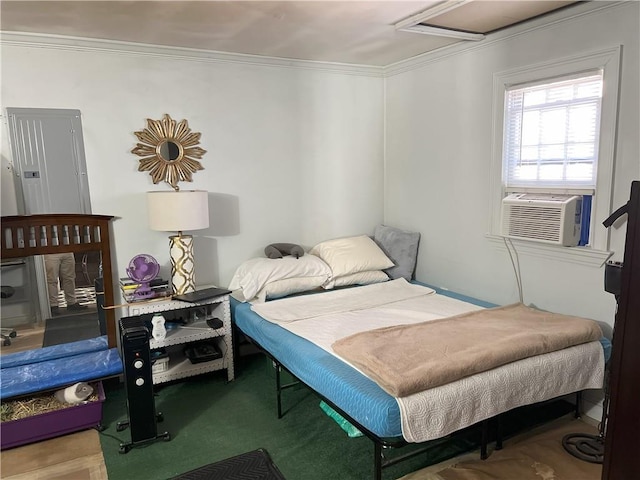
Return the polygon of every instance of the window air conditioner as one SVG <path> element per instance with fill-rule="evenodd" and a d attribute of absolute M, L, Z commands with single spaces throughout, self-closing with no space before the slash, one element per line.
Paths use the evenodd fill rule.
<path fill-rule="evenodd" d="M 528 240 L 566 246 L 577 246 L 580 239 L 582 199 L 580 196 L 547 194 L 525 194 L 519 193 L 509 195 L 502 200 L 502 212 L 501 235 L 511 238 Z"/>

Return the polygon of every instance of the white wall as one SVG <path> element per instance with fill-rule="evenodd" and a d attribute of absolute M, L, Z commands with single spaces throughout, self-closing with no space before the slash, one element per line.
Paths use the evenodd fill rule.
<path fill-rule="evenodd" d="M 115 264 L 121 277 L 128 260 L 136 253 L 147 252 L 158 258 L 168 276 L 167 234 L 149 230 L 146 218 L 145 191 L 169 187 L 152 184 L 149 174 L 137 171 L 138 158 L 129 152 L 137 142 L 133 132 L 145 128 L 145 118 L 159 119 L 167 112 L 176 120 L 186 118 L 194 131 L 202 132 L 205 170 L 195 173 L 193 184 L 181 184 L 181 188 L 207 189 L 210 193 L 211 228 L 196 233 L 197 281 L 227 285 L 238 263 L 257 254 L 270 242 L 295 242 L 307 246 L 332 237 L 369 232 L 380 222 L 422 232 L 417 279 L 500 304 L 517 301 L 517 289 L 507 251 L 485 237 L 489 223 L 493 73 L 518 67 L 623 44 L 623 52 L 613 206 L 627 202 L 631 180 L 640 178 L 638 2 L 629 3 L 572 19 L 465 52 L 425 56 L 412 67 L 390 69 L 387 77 L 328 69 L 254 65 L 175 55 L 103 50 L 78 46 L 60 47 L 2 41 L 2 107 L 73 108 L 81 109 L 93 213 L 114 215 Z M 585 316 L 612 324 L 616 300 L 603 290 L 603 269 L 520 255 L 525 301 L 555 311 Z M 2 134 L 3 215 L 11 201 L 5 199 L 7 163 L 11 161 L 4 122 Z M 612 233 L 611 245 L 615 259 L 622 260 L 625 226 Z"/>
<path fill-rule="evenodd" d="M 385 223 L 420 231 L 422 235 L 417 270 L 419 280 L 500 304 L 518 302 L 518 293 L 508 252 L 500 243 L 486 239 L 490 216 L 490 171 L 492 156 L 492 93 L 494 73 L 623 44 L 617 148 L 612 204 L 614 209 L 628 201 L 631 181 L 640 179 L 639 118 L 639 17 L 639 3 L 629 3 L 582 16 L 469 50 L 423 58 L 418 69 L 400 69 L 386 78 Z M 600 321 L 608 335 L 615 315 L 615 298 L 603 290 L 604 268 L 564 262 L 519 254 L 525 302 L 557 312 L 584 316 Z M 624 224 L 612 232 L 610 246 L 615 258 L 622 261 L 626 228 Z"/>
<path fill-rule="evenodd" d="M 505 247 L 484 237 L 489 226 L 490 189 L 489 176 L 492 157 L 493 73 L 623 44 L 623 52 L 613 206 L 620 206 L 629 198 L 631 180 L 640 178 L 640 152 L 638 143 L 639 69 L 638 2 L 630 3 L 571 19 L 500 41 L 439 57 L 407 72 L 391 75 L 386 80 L 385 223 L 420 230 L 423 234 L 417 272 L 419 279 L 500 304 L 517 301 L 517 290 L 509 257 Z M 555 261 L 520 254 L 525 300 L 545 308 L 585 315 L 611 324 L 615 303 L 613 297 L 603 291 L 603 268 Z M 611 247 L 617 259 L 622 260 L 625 226 L 612 232 Z"/>
<path fill-rule="evenodd" d="M 193 131 L 202 132 L 201 145 L 207 152 L 201 161 L 205 169 L 194 174 L 192 183 L 180 183 L 182 189 L 204 189 L 210 192 L 211 228 L 194 233 L 197 283 L 227 285 L 238 264 L 247 259 L 261 254 L 267 243 L 292 241 L 309 247 L 321 240 L 351 234 L 370 233 L 383 217 L 383 80 L 380 74 L 343 73 L 331 68 L 299 68 L 222 62 L 200 57 L 104 51 L 95 48 L 61 47 L 4 42 L 2 46 L 2 115 L 7 107 L 72 108 L 81 110 L 93 213 L 118 216 L 113 224 L 116 266 L 120 276 L 126 276 L 125 268 L 130 257 L 142 251 L 154 255 L 163 265 L 163 275 L 169 275 L 168 234 L 151 231 L 147 225 L 145 191 L 171 189 L 167 184 L 153 185 L 148 172 L 137 172 L 139 158 L 130 152 L 137 142 L 133 132 L 146 128 L 146 118 L 159 119 L 167 112 L 176 120 L 187 119 Z M 7 171 L 5 163 L 11 160 L 5 120 L 2 133 L 3 188 Z"/>

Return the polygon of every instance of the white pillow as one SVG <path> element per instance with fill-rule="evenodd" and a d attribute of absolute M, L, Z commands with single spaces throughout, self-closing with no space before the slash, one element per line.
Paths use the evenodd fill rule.
<path fill-rule="evenodd" d="M 369 236 L 363 235 L 361 236 L 349 237 L 330 240 L 320 243 L 312 248 L 309 253 L 318 256 L 328 264 L 331 269 L 334 278 L 365 271 L 382 270 L 394 266 L 394 263 L 389 259 L 375 242 Z"/>
<path fill-rule="evenodd" d="M 372 271 L 367 271 L 359 272 L 335 278 L 332 279 L 324 288 L 328 289 L 338 287 L 354 285 L 365 285 L 384 282 L 389 280 L 389 276 L 384 271 L 378 270 L 374 270 Z"/>
<path fill-rule="evenodd" d="M 237 269 L 228 288 L 233 291 L 242 290 L 242 296 L 248 300 L 254 298 L 267 284 L 288 278 L 321 277 L 323 280 L 320 285 L 328 281 L 331 277 L 331 270 L 325 262 L 316 256 L 312 255 L 305 255 L 299 258 L 291 256 L 275 259 L 260 257 L 244 261 Z"/>
<path fill-rule="evenodd" d="M 254 303 L 283 297 L 297 293 L 313 290 L 319 288 L 327 282 L 326 276 L 321 276 L 288 278 L 268 283 L 263 289 L 258 292 L 253 302 Z"/>

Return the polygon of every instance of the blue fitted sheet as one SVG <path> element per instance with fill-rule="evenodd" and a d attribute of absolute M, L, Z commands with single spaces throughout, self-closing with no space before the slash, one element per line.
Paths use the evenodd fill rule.
<path fill-rule="evenodd" d="M 333 403 L 371 432 L 380 437 L 396 437 L 401 435 L 400 411 L 395 399 L 380 388 L 377 384 L 337 358 L 310 342 L 264 319 L 250 309 L 251 304 L 232 301 L 232 317 L 235 324 L 242 332 L 254 340 L 263 348 L 273 356 L 288 370 L 303 382 Z"/>

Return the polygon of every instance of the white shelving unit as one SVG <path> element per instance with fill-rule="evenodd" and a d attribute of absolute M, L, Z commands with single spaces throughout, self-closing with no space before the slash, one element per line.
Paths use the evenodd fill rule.
<path fill-rule="evenodd" d="M 229 297 L 225 295 L 195 303 L 191 303 L 173 300 L 135 303 L 129 304 L 127 308 L 127 316 L 132 316 L 168 312 L 175 310 L 191 308 L 191 313 L 186 325 L 172 329 L 168 329 L 164 340 L 149 339 L 151 351 L 164 348 L 169 355 L 168 368 L 153 373 L 153 383 L 158 384 L 214 371 L 226 369 L 228 381 L 232 381 L 234 377 L 233 349 Z M 194 364 L 184 353 L 184 348 L 193 342 L 208 341 L 215 344 L 222 354 L 221 358 Z M 212 318 L 219 318 L 223 323 L 223 327 L 216 329 L 210 328 L 205 321 Z"/>

